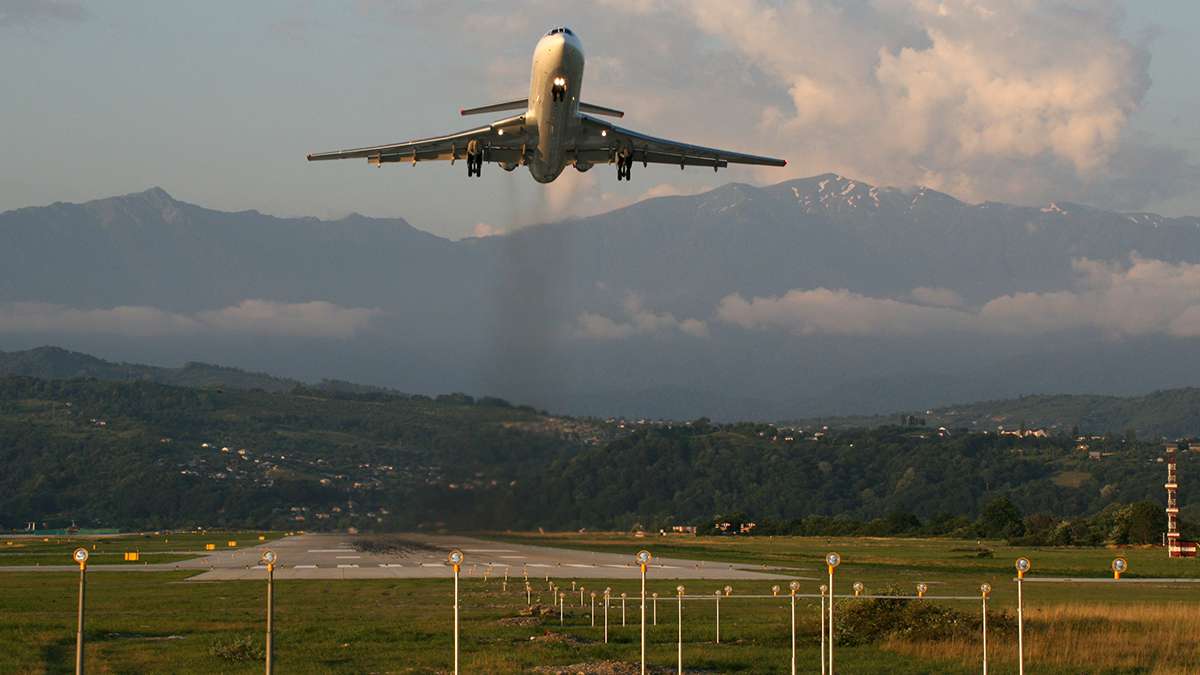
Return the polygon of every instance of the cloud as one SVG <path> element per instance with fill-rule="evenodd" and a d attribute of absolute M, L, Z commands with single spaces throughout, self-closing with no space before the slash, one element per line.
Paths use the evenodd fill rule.
<path fill-rule="evenodd" d="M 141 337 L 204 335 L 249 335 L 336 338 L 351 337 L 368 326 L 370 321 L 380 314 L 380 309 L 344 308 L 328 302 L 285 303 L 250 299 L 233 306 L 189 314 L 176 313 L 146 306 L 122 306 L 100 309 L 82 309 L 43 303 L 13 303 L 0 306 L 0 333 L 40 333 L 107 334 Z"/>
<path fill-rule="evenodd" d="M 484 222 L 480 222 L 475 225 L 472 231 L 472 236 L 481 238 L 485 237 L 496 236 L 504 234 L 506 230 L 502 227 L 497 226 Z"/>
<path fill-rule="evenodd" d="M 969 320 L 969 316 L 960 311 L 937 307 L 927 307 L 891 299 L 870 297 L 842 289 L 817 288 L 810 290 L 792 290 L 779 297 L 758 297 L 748 300 L 739 294 L 728 295 L 720 301 L 716 314 L 718 319 L 746 328 L 782 328 L 798 335 L 915 335 L 937 330 L 962 329 Z"/>
<path fill-rule="evenodd" d="M 703 321 L 691 318 L 680 320 L 670 313 L 657 313 L 647 309 L 643 306 L 641 298 L 637 294 L 628 293 L 623 304 L 624 316 L 617 320 L 603 315 L 590 312 L 581 313 L 577 318 L 573 333 L 576 337 L 597 340 L 612 340 L 628 338 L 636 335 L 667 336 L 678 332 L 692 337 L 703 338 L 709 335 L 708 324 Z"/>
<path fill-rule="evenodd" d="M 1114 339 L 1150 335 L 1190 338 L 1200 337 L 1200 264 L 1168 262 L 1134 256 L 1125 264 L 1082 259 L 1074 260 L 1075 288 L 1055 291 L 1015 293 L 997 297 L 976 308 L 961 308 L 961 297 L 946 289 L 918 288 L 909 295 L 916 302 L 867 296 L 842 289 L 794 289 L 780 296 L 745 298 L 737 293 L 722 298 L 715 312 L 718 320 L 748 329 L 783 329 L 798 335 L 915 336 L 949 332 L 1012 335 L 1039 335 L 1076 331 L 1092 332 Z"/>
<path fill-rule="evenodd" d="M 634 15 L 647 26 L 686 23 L 728 48 L 726 56 L 701 53 L 687 42 L 712 45 L 672 26 L 662 36 L 681 56 L 712 71 L 705 58 L 739 65 L 698 85 L 681 78 L 678 98 L 710 101 L 690 108 L 685 118 L 673 107 L 665 113 L 718 128 L 730 122 L 720 97 L 705 99 L 713 89 L 736 90 L 745 123 L 758 123 L 755 142 L 741 142 L 788 158 L 792 175 L 810 175 L 832 170 L 881 184 L 928 185 L 967 199 L 1039 202 L 1058 198 L 1087 199 L 1108 207 L 1137 208 L 1148 201 L 1193 189 L 1198 167 L 1184 152 L 1157 144 L 1132 130 L 1131 119 L 1143 103 L 1150 85 L 1148 49 L 1126 36 L 1124 15 L 1117 3 L 1009 0 L 878 0 L 862 3 L 837 3 L 818 0 L 666 0 L 650 3 L 609 0 L 604 9 Z M 647 59 L 643 68 L 631 70 L 630 78 L 656 79 L 654 59 Z M 762 105 L 755 120 L 746 120 L 746 105 Z M 763 170 L 762 178 L 777 181 L 780 172 Z"/>
<path fill-rule="evenodd" d="M 950 289 L 929 287 L 918 287 L 911 291 L 910 296 L 917 304 L 941 307 L 959 307 L 964 304 L 964 300 L 960 294 Z"/>
<path fill-rule="evenodd" d="M 0 27 L 15 26 L 23 26 L 39 23 L 62 22 L 78 22 L 87 18 L 90 14 L 80 3 L 67 0 L 0 0 Z"/>

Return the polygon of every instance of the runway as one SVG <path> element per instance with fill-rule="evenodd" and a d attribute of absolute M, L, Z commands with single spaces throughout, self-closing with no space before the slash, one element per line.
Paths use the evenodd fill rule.
<path fill-rule="evenodd" d="M 342 534 L 304 534 L 284 538 L 251 547 L 224 550 L 200 554 L 197 558 L 171 563 L 141 565 L 89 565 L 89 571 L 150 571 L 195 570 L 202 572 L 188 579 L 194 582 L 264 578 L 266 570 L 258 563 L 263 551 L 269 548 L 278 554 L 275 579 L 316 579 L 445 578 L 451 574 L 445 556 L 456 547 L 466 554 L 460 573 L 469 579 L 482 577 L 520 579 L 571 578 L 635 579 L 641 576 L 630 551 L 628 555 L 591 552 L 493 541 L 453 535 L 395 534 L 405 550 L 386 553 L 363 552 L 354 545 L 359 537 Z M 774 573 L 747 565 L 664 558 L 653 559 L 647 575 L 660 579 L 785 579 L 806 578 Z M 0 571 L 68 571 L 77 569 L 74 565 L 29 567 L 25 566 L 0 567 Z M 645 547 L 653 552 L 652 541 Z"/>

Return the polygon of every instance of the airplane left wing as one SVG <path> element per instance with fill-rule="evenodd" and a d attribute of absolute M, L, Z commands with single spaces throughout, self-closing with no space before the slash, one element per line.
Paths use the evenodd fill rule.
<path fill-rule="evenodd" d="M 781 167 L 786 165 L 786 160 L 693 145 L 650 136 L 614 125 L 590 116 L 581 114 L 583 132 L 576 145 L 578 156 L 595 161 L 616 161 L 619 155 L 638 162 L 722 168 L 730 163 Z"/>
<path fill-rule="evenodd" d="M 372 164 L 409 161 L 414 163 L 421 161 L 465 159 L 469 154 L 480 152 L 485 161 L 505 162 L 518 161 L 525 141 L 520 133 L 524 123 L 524 115 L 501 119 L 488 125 L 448 135 L 384 145 L 308 154 L 308 161 L 359 158 L 365 158 Z"/>

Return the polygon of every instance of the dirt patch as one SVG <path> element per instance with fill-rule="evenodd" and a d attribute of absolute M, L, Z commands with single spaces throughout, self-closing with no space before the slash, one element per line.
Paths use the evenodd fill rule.
<path fill-rule="evenodd" d="M 531 636 L 529 641 L 557 644 L 564 644 L 572 646 L 576 646 L 588 644 L 592 644 L 594 641 L 564 633 L 553 632 L 546 630 L 542 636 Z"/>
<path fill-rule="evenodd" d="M 498 624 L 509 626 L 534 626 L 542 624 L 540 617 L 526 616 L 518 616 L 516 617 L 506 617 L 498 620 Z"/>

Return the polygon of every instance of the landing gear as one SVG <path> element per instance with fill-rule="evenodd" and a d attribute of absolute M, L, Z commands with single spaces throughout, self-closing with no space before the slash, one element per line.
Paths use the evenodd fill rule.
<path fill-rule="evenodd" d="M 617 169 L 617 177 L 618 181 L 624 180 L 628 182 L 631 178 L 631 173 L 633 162 L 632 152 L 627 151 L 618 154 L 616 159 Z"/>
<path fill-rule="evenodd" d="M 472 140 L 468 145 L 466 158 L 467 162 L 468 177 L 480 177 L 484 157 L 482 149 L 476 141 Z"/>

